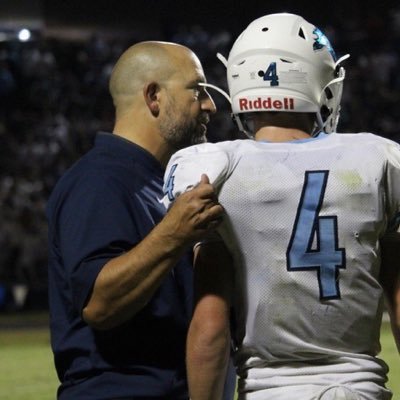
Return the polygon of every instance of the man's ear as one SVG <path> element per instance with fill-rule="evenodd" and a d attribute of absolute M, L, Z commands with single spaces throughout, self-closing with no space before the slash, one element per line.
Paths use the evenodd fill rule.
<path fill-rule="evenodd" d="M 146 103 L 149 109 L 153 116 L 157 117 L 158 116 L 160 111 L 159 98 L 160 87 L 158 83 L 154 82 L 149 82 L 151 83 L 146 84 L 143 89 L 143 95 Z"/>

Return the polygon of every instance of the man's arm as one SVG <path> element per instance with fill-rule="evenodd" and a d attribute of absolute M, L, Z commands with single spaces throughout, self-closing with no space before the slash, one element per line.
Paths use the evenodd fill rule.
<path fill-rule="evenodd" d="M 160 223 L 138 244 L 128 252 L 109 261 L 102 269 L 96 279 L 93 290 L 87 304 L 83 310 L 83 318 L 88 324 L 97 329 L 110 329 L 126 321 L 143 308 L 150 300 L 166 275 L 179 259 L 186 247 L 214 229 L 219 223 L 223 210 L 216 198 L 213 187 L 209 183 L 207 176 L 203 175 L 198 186 L 180 196 Z"/>
<path fill-rule="evenodd" d="M 390 317 L 393 335 L 399 352 L 400 352 L 400 232 L 394 232 L 384 236 L 381 240 L 381 252 L 382 256 L 381 275 L 381 281 L 385 294 L 388 310 Z"/>
<path fill-rule="evenodd" d="M 208 242 L 197 247 L 195 257 L 195 299 L 196 303 L 192 320 L 190 325 L 187 342 L 187 366 L 190 396 L 192 400 L 221 400 L 223 391 L 230 351 L 230 312 L 233 282 L 233 274 L 232 261 L 227 249 L 222 242 Z"/>

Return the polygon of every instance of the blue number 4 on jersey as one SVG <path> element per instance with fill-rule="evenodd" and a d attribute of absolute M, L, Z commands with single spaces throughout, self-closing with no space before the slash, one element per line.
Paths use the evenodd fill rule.
<path fill-rule="evenodd" d="M 306 171 L 303 188 L 291 237 L 287 251 L 287 267 L 288 271 L 298 271 L 317 270 L 320 298 L 321 300 L 336 299 L 340 299 L 339 274 L 339 269 L 345 269 L 345 248 L 338 248 L 338 233 L 337 216 L 321 216 L 319 215 L 323 202 L 329 171 Z M 314 238 L 316 239 L 316 248 L 312 249 Z"/>

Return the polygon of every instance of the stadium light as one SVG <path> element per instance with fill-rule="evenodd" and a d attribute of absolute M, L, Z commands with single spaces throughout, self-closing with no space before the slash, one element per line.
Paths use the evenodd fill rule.
<path fill-rule="evenodd" d="M 27 41 L 31 38 L 31 34 L 30 30 L 23 28 L 25 29 L 21 29 L 18 33 L 18 39 L 21 41 Z"/>

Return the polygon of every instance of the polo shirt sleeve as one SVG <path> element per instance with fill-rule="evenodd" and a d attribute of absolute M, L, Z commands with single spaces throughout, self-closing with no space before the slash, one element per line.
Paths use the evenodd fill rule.
<path fill-rule="evenodd" d="M 72 292 L 71 304 L 80 314 L 86 304 L 98 275 L 103 266 L 111 259 L 131 249 L 140 240 L 136 222 L 134 198 L 118 179 L 108 176 L 102 176 L 97 173 L 88 173 L 78 179 L 70 189 L 65 192 L 58 204 L 57 222 L 56 226 L 58 237 L 59 249 L 63 263 L 63 272 Z"/>
<path fill-rule="evenodd" d="M 224 148 L 212 143 L 199 144 L 179 151 L 173 155 L 168 164 L 166 170 L 164 177 L 164 188 L 163 186 L 164 195 L 163 202 L 167 209 L 180 194 L 192 188 L 201 181 L 201 174 L 206 174 L 209 178 L 210 182 L 218 193 L 226 179 L 229 168 L 229 158 L 227 153 Z"/>

